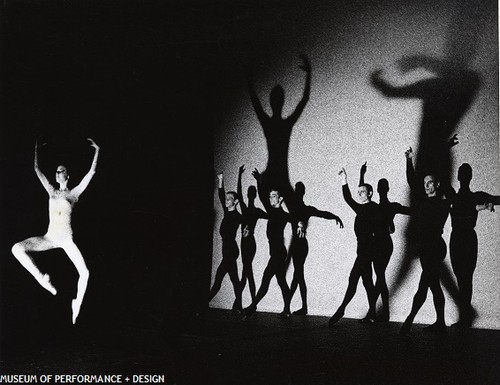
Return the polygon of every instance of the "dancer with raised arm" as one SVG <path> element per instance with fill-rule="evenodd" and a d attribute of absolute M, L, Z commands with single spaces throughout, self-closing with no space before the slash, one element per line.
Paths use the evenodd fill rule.
<path fill-rule="evenodd" d="M 44 251 L 57 248 L 62 248 L 76 268 L 79 275 L 76 298 L 72 300 L 71 306 L 72 310 L 72 321 L 75 325 L 83 301 L 89 277 L 89 272 L 82 254 L 74 242 L 71 224 L 71 216 L 74 205 L 78 201 L 81 194 L 85 191 L 96 171 L 99 147 L 92 139 L 88 138 L 90 144 L 95 150 L 94 156 L 90 169 L 77 186 L 72 189 L 68 188 L 69 173 L 65 166 L 59 165 L 56 171 L 56 181 L 59 185 L 59 189 L 52 186 L 46 177 L 40 170 L 38 164 L 38 141 L 35 145 L 34 162 L 35 172 L 49 196 L 49 223 L 47 233 L 42 236 L 32 237 L 17 243 L 12 248 L 12 253 L 22 265 L 38 282 L 44 288 L 54 295 L 58 293 L 50 280 L 50 276 L 41 272 L 35 264 L 33 258 L 27 253 Z"/>
<path fill-rule="evenodd" d="M 445 307 L 445 298 L 440 283 L 440 272 L 442 263 L 446 256 L 446 245 L 442 237 L 443 229 L 450 210 L 450 199 L 444 199 L 439 192 L 440 183 L 436 175 L 427 173 L 423 180 L 423 186 L 419 182 L 412 164 L 413 152 L 411 148 L 405 152 L 407 180 L 410 187 L 415 193 L 416 205 L 415 209 L 417 240 L 417 249 L 422 268 L 418 289 L 413 299 L 411 311 L 400 329 L 400 334 L 405 335 L 409 333 L 416 315 L 426 300 L 428 289 L 432 292 L 437 318 L 435 323 L 426 327 L 423 331 L 442 333 L 446 331 L 444 311 Z"/>
<path fill-rule="evenodd" d="M 269 197 L 267 201 L 265 199 L 262 203 L 268 215 L 268 220 L 266 233 L 268 238 L 270 259 L 264 271 L 261 285 L 254 300 L 243 312 L 243 320 L 246 320 L 256 312 L 258 304 L 263 298 L 267 294 L 271 280 L 275 275 L 282 293 L 284 304 L 284 308 L 280 316 L 287 317 L 291 316 L 290 307 L 290 291 L 286 279 L 286 268 L 287 250 L 284 243 L 284 230 L 287 223 L 293 221 L 292 215 L 282 209 L 283 199 L 278 190 L 272 189 L 269 192 Z M 257 188 L 261 190 L 261 175 L 256 168 L 252 173 L 257 182 Z"/>
<path fill-rule="evenodd" d="M 256 252 L 256 243 L 254 233 L 258 219 L 267 219 L 268 217 L 266 212 L 259 208 L 255 207 L 255 201 L 257 193 L 257 190 L 255 186 L 249 186 L 247 195 L 248 199 L 248 207 L 244 202 L 242 191 L 242 175 L 245 171 L 244 164 L 239 168 L 237 192 L 243 217 L 242 222 L 241 251 L 243 268 L 242 271 L 241 290 L 243 291 L 247 281 L 248 281 L 252 301 L 255 301 L 256 289 L 252 265 Z"/>
<path fill-rule="evenodd" d="M 239 249 L 236 240 L 237 231 L 240 226 L 242 221 L 242 217 L 236 208 L 239 202 L 236 192 L 232 191 L 225 193 L 223 173 L 217 174 L 218 182 L 218 191 L 219 199 L 223 208 L 224 216 L 220 228 L 220 234 L 222 238 L 222 260 L 217 270 L 213 284 L 209 294 L 209 301 L 211 301 L 219 291 L 224 277 L 228 274 L 233 285 L 235 296 L 235 300 L 232 307 L 232 311 L 240 313 L 242 309 L 241 284 L 238 276 L 237 265 L 237 259 L 239 255 Z"/>
<path fill-rule="evenodd" d="M 305 262 L 309 251 L 309 247 L 307 239 L 307 229 L 310 217 L 317 217 L 330 220 L 335 220 L 338 226 L 343 229 L 343 224 L 340 218 L 332 213 L 327 211 L 322 211 L 312 206 L 308 206 L 304 203 L 305 185 L 301 182 L 297 182 L 295 186 L 295 201 L 294 214 L 295 220 L 292 224 L 292 240 L 290 250 L 292 259 L 294 266 L 294 272 L 290 289 L 290 297 L 292 298 L 298 286 L 299 288 L 302 301 L 302 308 L 292 313 L 296 315 L 305 315 L 308 313 L 307 298 L 307 288 L 305 280 L 304 269 Z"/>
<path fill-rule="evenodd" d="M 500 196 L 494 196 L 481 191 L 476 192 L 472 192 L 470 188 L 470 184 L 472 177 L 472 168 L 468 163 L 464 163 L 459 167 L 458 174 L 458 179 L 460 183 L 460 189 L 453 199 L 451 212 L 452 228 L 450 239 L 450 254 L 452 267 L 458 283 L 460 300 L 459 304 L 460 318 L 458 322 L 451 326 L 462 328 L 470 328 L 476 315 L 471 303 L 473 291 L 473 276 L 476 266 L 478 254 L 478 242 L 475 228 L 478 216 L 478 211 L 483 210 L 495 211 L 494 205 L 500 205 Z"/>
<path fill-rule="evenodd" d="M 374 202 L 371 201 L 373 190 L 372 186 L 368 184 L 364 184 L 358 187 L 358 197 L 359 203 L 355 202 L 349 189 L 346 172 L 343 167 L 339 173 L 342 178 L 342 190 L 345 202 L 356 212 L 354 229 L 357 239 L 357 256 L 350 273 L 348 285 L 343 301 L 333 316 L 329 320 L 330 328 L 344 316 L 345 309 L 355 295 L 359 279 L 362 278 L 363 284 L 367 293 L 369 305 L 369 310 L 366 316 L 360 322 L 374 322 L 376 310 L 376 292 L 372 278 L 372 264 L 376 242 L 376 230 L 381 228 L 381 224 L 383 220 L 379 206 Z"/>
<path fill-rule="evenodd" d="M 393 244 L 391 234 L 395 232 L 394 220 L 395 214 L 400 214 L 411 215 L 411 209 L 396 202 L 390 202 L 388 198 L 389 184 L 387 180 L 383 178 L 378 181 L 377 187 L 377 191 L 379 195 L 379 205 L 383 218 L 383 226 L 377 233 L 377 246 L 373 261 L 373 265 L 376 275 L 376 281 L 375 285 L 376 293 L 376 301 L 381 295 L 382 305 L 382 312 L 376 318 L 376 322 L 386 322 L 390 320 L 389 292 L 386 281 L 385 273 L 393 251 Z M 359 186 L 365 185 L 365 176 L 367 168 L 367 161 L 361 166 L 360 173 L 360 177 Z"/>

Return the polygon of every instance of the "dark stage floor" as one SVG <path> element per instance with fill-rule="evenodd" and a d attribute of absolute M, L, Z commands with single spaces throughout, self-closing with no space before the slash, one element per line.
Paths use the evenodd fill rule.
<path fill-rule="evenodd" d="M 415 325 L 410 335 L 403 338 L 398 335 L 400 323 L 366 325 L 350 319 L 343 319 L 332 329 L 328 329 L 328 317 L 311 316 L 280 319 L 276 314 L 258 313 L 250 321 L 242 322 L 228 311 L 212 309 L 183 327 L 184 331 L 176 338 L 171 333 L 148 330 L 112 331 L 102 334 L 71 335 L 48 343 L 11 347 L 9 351 L 2 350 L 0 374 L 100 374 L 164 374 L 165 383 L 178 384 L 414 384 L 500 384 L 500 331 L 474 329 L 467 331 L 450 330 L 442 337 L 422 332 L 422 325 Z"/>

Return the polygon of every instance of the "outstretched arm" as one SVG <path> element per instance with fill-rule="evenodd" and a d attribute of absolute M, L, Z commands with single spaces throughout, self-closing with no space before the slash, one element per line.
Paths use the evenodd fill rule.
<path fill-rule="evenodd" d="M 312 218 L 312 216 L 330 220 L 335 220 L 337 225 L 339 225 L 340 229 L 344 227 L 342 221 L 339 217 L 332 213 L 328 211 L 321 211 L 314 207 L 309 207 L 310 211 L 310 215 Z"/>
<path fill-rule="evenodd" d="M 490 211 L 491 212 L 495 212 L 494 206 L 500 204 L 500 196 L 496 196 L 483 192 L 476 192 L 475 194 L 474 192 L 476 203 L 477 201 L 476 209 L 477 211 L 486 210 Z"/>
<path fill-rule="evenodd" d="M 40 170 L 38 166 L 38 142 L 35 143 L 34 160 L 34 168 L 35 172 L 41 183 L 49 195 L 50 195 L 53 189 L 53 188 L 46 177 Z"/>
<path fill-rule="evenodd" d="M 93 177 L 96 171 L 97 161 L 99 153 L 100 147 L 90 138 L 86 138 L 90 141 L 90 146 L 94 148 L 95 151 L 91 167 L 87 174 L 83 178 L 79 184 L 73 190 L 72 188 L 72 193 L 78 198 L 85 190 Z"/>
<path fill-rule="evenodd" d="M 300 66 L 301 69 L 306 72 L 306 77 L 304 90 L 302 98 L 298 104 L 293 112 L 288 119 L 292 122 L 292 126 L 296 122 L 302 113 L 308 101 L 309 101 L 311 84 L 311 66 L 308 57 L 305 55 L 299 55 L 303 63 Z"/>
<path fill-rule="evenodd" d="M 382 70 L 378 70 L 373 72 L 371 76 L 371 82 L 373 86 L 381 92 L 384 96 L 391 97 L 396 97 L 417 98 L 421 98 L 428 94 L 432 90 L 433 80 L 431 79 L 427 79 L 419 81 L 415 83 L 403 86 L 398 87 L 393 85 L 385 80 L 382 76 Z"/>
<path fill-rule="evenodd" d="M 259 198 L 267 213 L 269 212 L 270 207 L 269 200 L 265 198 L 265 193 L 262 189 L 262 184 L 261 179 L 262 177 L 259 171 L 255 168 L 253 172 L 252 170 L 252 175 L 255 179 L 257 184 L 257 190 Z"/>
<path fill-rule="evenodd" d="M 219 173 L 218 175 L 217 173 L 218 191 L 219 200 L 222 206 L 224 211 L 226 211 L 225 200 L 225 193 L 224 182 L 223 173 Z"/>

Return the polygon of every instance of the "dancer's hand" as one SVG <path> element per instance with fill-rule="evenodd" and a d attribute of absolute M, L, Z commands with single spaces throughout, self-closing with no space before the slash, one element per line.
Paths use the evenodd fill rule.
<path fill-rule="evenodd" d="M 405 151 L 405 155 L 406 159 L 412 159 L 414 157 L 414 153 L 411 146 L 410 148 L 409 148 L 409 149 Z"/>
<path fill-rule="evenodd" d="M 252 172 L 252 176 L 258 181 L 260 180 L 261 175 L 259 171 L 255 168 Z"/>
<path fill-rule="evenodd" d="M 239 175 L 242 175 L 243 174 L 245 170 L 245 166 L 243 164 L 241 167 L 240 165 L 239 171 Z"/>
<path fill-rule="evenodd" d="M 487 210 L 491 212 L 495 212 L 494 205 L 494 204 L 490 202 L 491 203 L 486 203 L 486 205 L 485 205 Z"/>
<path fill-rule="evenodd" d="M 342 220 L 341 221 L 340 217 L 336 216 L 334 219 L 334 221 L 335 219 L 337 226 L 338 224 L 341 229 L 345 227 L 344 226 Z"/>
<path fill-rule="evenodd" d="M 367 168 L 367 163 L 365 160 L 365 163 L 361 166 L 360 171 L 360 175 L 364 176 L 366 174 Z"/>
<path fill-rule="evenodd" d="M 304 54 L 299 55 L 299 56 L 303 63 L 304 64 L 299 65 L 299 69 L 300 68 L 307 73 L 310 73 L 311 71 L 311 65 L 308 57 Z"/>
<path fill-rule="evenodd" d="M 341 178 L 343 184 L 347 184 L 347 174 L 345 168 L 342 168 L 338 173 L 338 174 Z"/>
<path fill-rule="evenodd" d="M 93 139 L 89 138 L 86 139 L 90 142 L 90 146 L 95 148 L 95 150 L 99 150 L 100 148 Z"/>
<path fill-rule="evenodd" d="M 248 237 L 250 232 L 249 231 L 248 225 L 245 225 L 242 231 L 242 236 L 246 238 L 247 237 Z"/>
<path fill-rule="evenodd" d="M 456 135 L 452 135 L 454 136 L 448 140 L 448 147 L 451 148 L 459 143 L 457 136 L 457 134 L 454 134 Z"/>

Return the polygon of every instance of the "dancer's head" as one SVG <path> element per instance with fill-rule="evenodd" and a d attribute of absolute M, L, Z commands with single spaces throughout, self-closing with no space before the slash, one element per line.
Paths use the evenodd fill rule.
<path fill-rule="evenodd" d="M 305 186 L 303 182 L 297 182 L 295 185 L 295 193 L 297 198 L 301 199 L 304 197 L 305 193 Z"/>
<path fill-rule="evenodd" d="M 271 108 L 274 114 L 277 115 L 281 115 L 284 103 L 284 91 L 281 85 L 276 85 L 272 90 L 270 94 L 270 102 Z"/>
<path fill-rule="evenodd" d="M 280 207 L 283 200 L 283 197 L 281 197 L 279 190 L 273 189 L 270 192 L 269 197 L 270 205 L 275 208 L 279 208 Z"/>
<path fill-rule="evenodd" d="M 461 184 L 468 185 L 470 182 L 472 178 L 472 170 L 471 166 L 467 163 L 464 163 L 459 167 L 458 172 L 458 179 Z"/>
<path fill-rule="evenodd" d="M 247 192 L 247 196 L 249 200 L 250 201 L 256 200 L 255 199 L 257 195 L 257 191 L 255 186 L 249 186 Z"/>
<path fill-rule="evenodd" d="M 365 183 L 358 186 L 358 199 L 362 204 L 370 202 L 373 194 L 373 187 L 369 184 Z"/>
<path fill-rule="evenodd" d="M 239 202 L 236 192 L 230 191 L 228 192 L 226 192 L 225 200 L 225 204 L 226 208 L 230 211 L 234 210 Z"/>
<path fill-rule="evenodd" d="M 64 165 L 59 165 L 56 170 L 56 174 L 55 179 L 56 177 L 56 182 L 60 184 L 64 184 L 68 182 L 69 177 L 67 169 Z"/>
<path fill-rule="evenodd" d="M 389 183 L 387 179 L 383 178 L 378 181 L 377 190 L 378 194 L 384 196 L 386 196 L 389 190 Z"/>
<path fill-rule="evenodd" d="M 424 186 L 425 194 L 429 197 L 433 197 L 437 195 L 437 191 L 440 185 L 440 183 L 438 179 L 435 175 L 431 174 L 429 174 L 424 177 Z"/>

